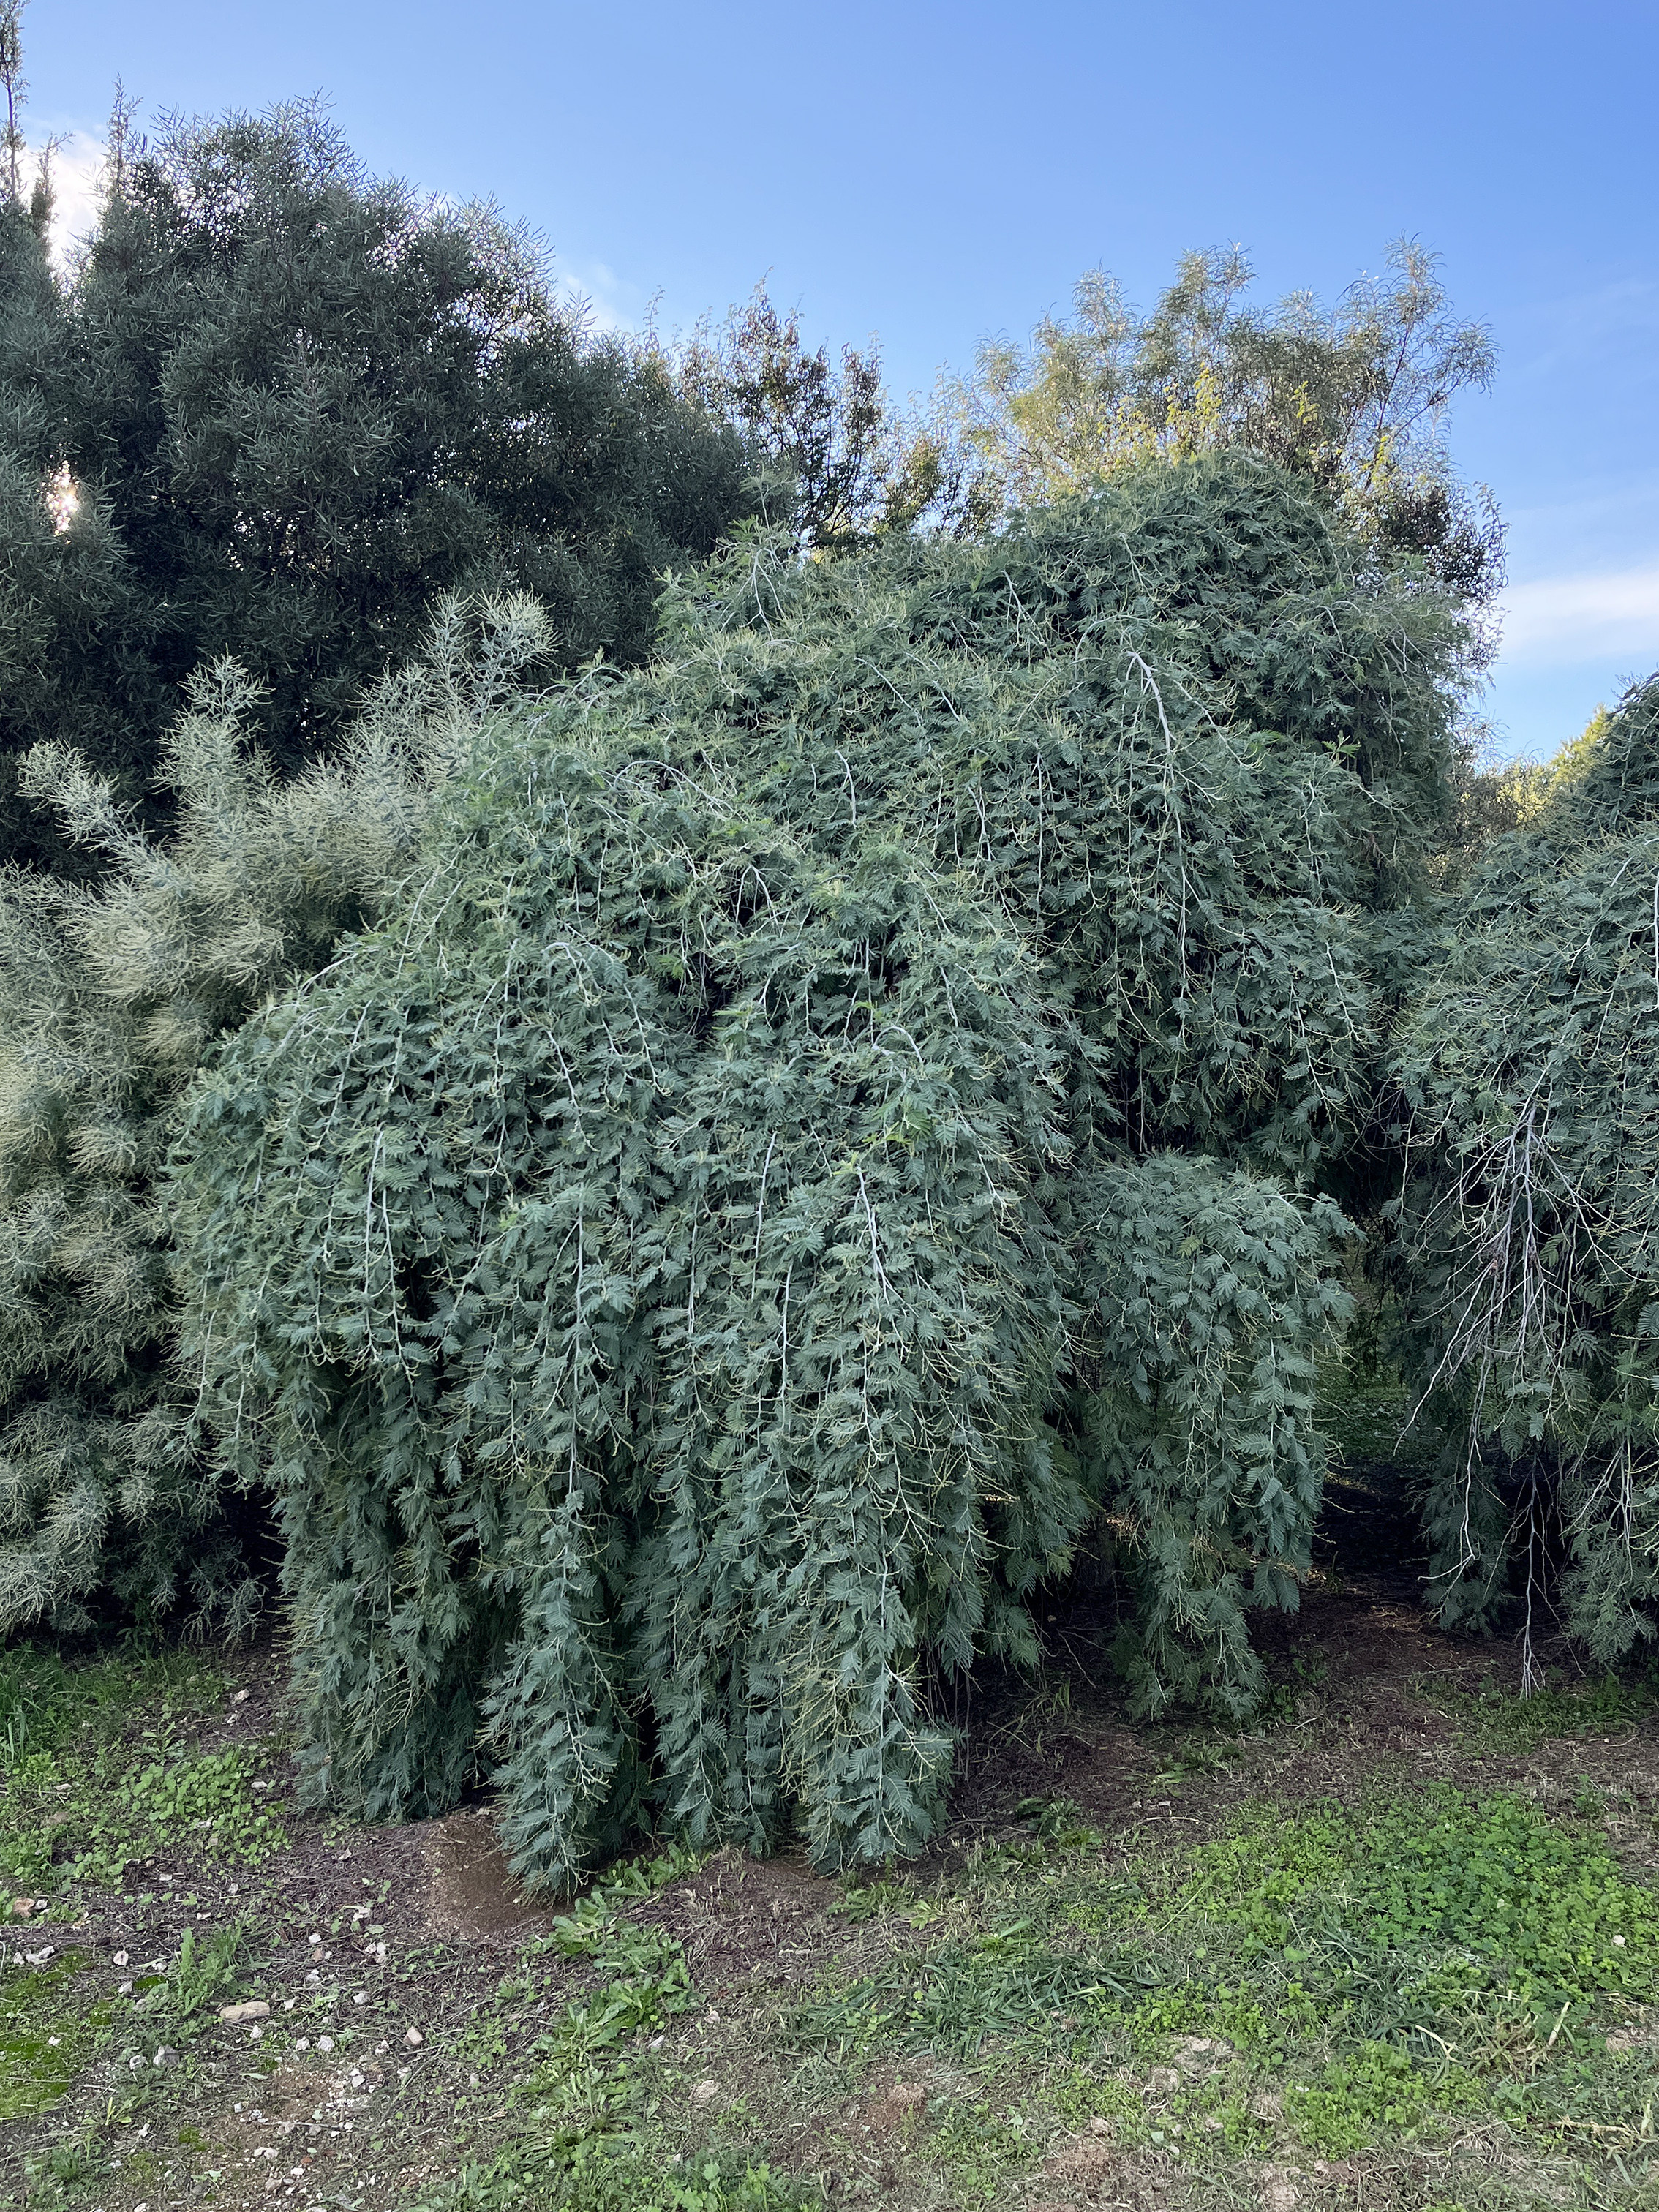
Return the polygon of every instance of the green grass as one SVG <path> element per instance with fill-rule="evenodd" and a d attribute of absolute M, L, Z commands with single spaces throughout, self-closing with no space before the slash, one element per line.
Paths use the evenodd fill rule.
<path fill-rule="evenodd" d="M 84 1963 L 78 1953 L 63 1951 L 39 1967 L 26 1965 L 0 1972 L 0 2121 L 15 2121 L 47 2111 L 64 2095 L 77 2073 L 106 2039 L 112 2007 L 77 2001 L 74 1985 Z"/>
<path fill-rule="evenodd" d="M 1609 1674 L 1601 1679 L 1551 1685 L 1526 1697 L 1504 1692 L 1489 1684 L 1477 1693 L 1437 1691 L 1436 1701 L 1459 1723 L 1465 1740 L 1486 1751 L 1505 1755 L 1528 1754 L 1547 1741 L 1558 1738 L 1609 1737 L 1623 1734 L 1655 1712 L 1659 1695 L 1651 1679 L 1623 1680 Z"/>
<path fill-rule="evenodd" d="M 422 2129 L 429 2212 L 801 2212 L 863 2196 L 905 2212 L 1090 2198 L 1091 2188 L 1188 2212 L 1259 2202 L 1261 2170 L 1356 2159 L 1387 2211 L 1633 2206 L 1659 2150 L 1659 1897 L 1614 1854 L 1647 1836 L 1628 1801 L 1573 1787 L 1574 1753 L 1556 1757 L 1552 1798 L 1437 1785 L 1301 1805 L 1267 1797 L 1206 1817 L 1127 1851 L 1063 1796 L 1032 1797 L 945 1875 L 920 1869 L 833 1886 L 759 1883 L 678 1849 L 626 1863 L 532 1940 L 502 1944 L 480 1980 L 457 1947 L 397 1941 L 385 1881 L 352 1902 L 368 1838 L 349 1823 L 312 1832 L 358 1862 L 337 1878 L 330 1911 L 287 1917 L 282 1869 L 242 1879 L 283 1849 L 284 1817 L 270 1807 L 275 1746 L 218 1749 L 225 1680 L 193 1662 L 110 1654 L 75 1669 L 26 1652 L 0 1667 L 12 1737 L 0 1784 L 0 1853 L 36 1850 L 30 1882 L 52 1909 L 13 1928 L 0 1992 L 0 2113 L 36 2125 L 25 2200 L 31 2212 L 74 2212 L 115 2147 L 128 2192 L 156 2205 L 182 2170 L 210 2172 L 227 2147 L 212 2118 L 228 2059 L 246 2083 L 322 2027 L 356 2059 L 370 2047 L 334 1986 L 303 1983 L 296 1936 L 394 1935 L 379 2034 L 390 2041 L 380 2128 L 404 2124 L 393 2066 L 408 2012 L 425 2027 Z M 145 1942 L 146 1972 L 45 1953 L 94 1887 L 163 1850 L 178 1888 L 125 1901 L 124 1930 L 153 1905 L 167 1934 Z M 1537 1740 L 1638 1724 L 1644 1691 L 1596 1685 L 1550 1690 Z M 798 1916 L 774 1968 L 697 1989 L 698 1931 L 714 1934 L 714 1955 L 769 1960 L 768 1897 Z M 1540 1725 L 1514 1699 L 1460 1705 L 1469 1741 Z M 1212 1737 L 1147 1735 L 1152 1757 L 1208 1772 Z M 218 2008 L 246 1992 L 272 2002 L 261 2038 L 220 2028 Z M 1228 1739 L 1227 1763 L 1273 1771 L 1273 1737 Z M 1323 1690 L 1315 1652 L 1285 1685 L 1297 1698 Z M 806 1929 L 811 1975 L 786 1965 Z"/>
<path fill-rule="evenodd" d="M 1439 2140 L 1474 2114 L 1547 2136 L 1581 2124 L 1641 2141 L 1652 2113 L 1635 2067 L 1606 2049 L 1606 2034 L 1659 1995 L 1659 1896 L 1627 1877 L 1595 1829 L 1552 1820 L 1526 1799 L 1437 1788 L 1360 1807 L 1248 1807 L 1224 1835 L 1171 1857 L 1107 1868 L 1097 1854 L 1052 1852 L 1042 1867 L 1012 1869 L 985 1858 L 967 1888 L 973 1932 L 912 1940 L 907 1915 L 890 1907 L 890 1949 L 878 1965 L 851 1978 L 829 1978 L 793 2012 L 793 2045 L 844 2067 L 928 2052 L 980 2070 L 1025 2075 L 1038 2139 L 1042 2111 L 1072 2126 L 1091 2100 L 1123 2141 L 1176 2145 L 1190 2162 L 1279 2143 L 1308 2154 L 1335 2158 L 1377 2143 Z M 1129 2095 L 1136 2075 L 1162 2083 L 1152 2096 Z"/>
<path fill-rule="evenodd" d="M 801 2212 L 822 2201 L 814 2191 L 809 2197 L 763 2166 L 715 2157 L 678 2162 L 679 2171 L 630 2147 L 586 2148 L 564 2166 L 544 2166 L 531 2154 L 519 2154 L 501 2158 L 488 2167 L 472 2167 L 436 2195 L 423 2197 L 415 2212 Z"/>
<path fill-rule="evenodd" d="M 774 2176 L 767 2166 L 715 2154 L 688 2161 L 672 2151 L 653 2125 L 647 2087 L 631 2053 L 647 2032 L 665 2029 L 690 2006 L 693 1987 L 682 1945 L 666 1932 L 628 1917 L 628 1910 L 703 1863 L 696 1853 L 674 1849 L 618 1866 L 544 1936 L 524 1945 L 519 1972 L 503 1979 L 496 1995 L 514 2005 L 526 2005 L 539 1991 L 538 1965 L 552 1953 L 609 1977 L 592 1995 L 568 2005 L 550 2029 L 520 2048 L 510 2094 L 526 2137 L 487 2166 L 475 2166 L 421 2204 L 423 2212 L 791 2212 L 817 2201 Z M 495 2065 L 507 2060 L 509 2040 L 497 2021 L 479 2020 L 465 2039 L 469 2062 Z"/>
<path fill-rule="evenodd" d="M 225 1692 L 225 1676 L 198 1655 L 124 1650 L 72 1666 L 44 1648 L 24 1644 L 0 1653 L 0 1912 L 16 1897 L 52 1899 L 69 1883 L 118 1890 L 130 1863 L 180 1847 L 243 1865 L 258 1865 L 288 1839 L 283 1821 L 261 1802 L 271 1787 L 270 1751 L 236 1747 L 206 1754 L 188 1748 L 189 1730 Z"/>

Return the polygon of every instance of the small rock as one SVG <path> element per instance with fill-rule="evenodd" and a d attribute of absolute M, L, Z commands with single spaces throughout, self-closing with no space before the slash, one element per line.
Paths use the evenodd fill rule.
<path fill-rule="evenodd" d="M 325 2053 L 331 2051 L 334 2046 L 334 2038 L 324 2034 L 317 2039 L 315 2046 L 319 2051 Z"/>
<path fill-rule="evenodd" d="M 406 2032 L 404 2039 L 405 2045 L 411 2048 L 418 2048 L 423 2044 L 424 2039 L 420 2030 L 411 2026 Z"/>
<path fill-rule="evenodd" d="M 34 1910 L 33 1900 L 25 1898 L 13 1899 L 10 1909 L 13 1917 L 26 1919 L 32 1917 Z"/>
<path fill-rule="evenodd" d="M 714 2100 L 720 2094 L 720 2084 L 714 2080 L 707 2078 L 696 2083 L 690 2094 L 690 2101 L 696 2106 L 704 2106 Z"/>
<path fill-rule="evenodd" d="M 125 1967 L 130 1962 L 130 1954 L 125 1949 L 113 1954 L 112 1963 L 118 1967 Z"/>
<path fill-rule="evenodd" d="M 162 2045 L 157 2049 L 151 2062 L 153 2067 L 163 2070 L 168 2070 L 178 2063 L 178 2053 L 172 2046 Z"/>
<path fill-rule="evenodd" d="M 219 2017 L 222 2022 L 234 2025 L 265 2020 L 270 2016 L 271 2006 L 264 2001 L 246 2001 L 224 2007 L 220 2009 Z"/>
<path fill-rule="evenodd" d="M 233 1703 L 240 1704 L 247 1701 L 251 1693 L 248 1689 L 245 1688 L 236 1692 L 233 1699 Z"/>

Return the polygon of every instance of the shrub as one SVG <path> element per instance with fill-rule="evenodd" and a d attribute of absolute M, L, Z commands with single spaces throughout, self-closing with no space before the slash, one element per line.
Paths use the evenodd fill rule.
<path fill-rule="evenodd" d="M 247 1624 L 261 1594 L 235 1504 L 191 1441 L 176 1370 L 173 1212 L 159 1178 L 179 1100 L 208 1046 L 279 983 L 322 965 L 339 937 L 379 912 L 407 865 L 438 779 L 545 642 L 544 617 L 522 600 L 478 614 L 452 602 L 435 624 L 427 663 L 385 684 L 334 753 L 287 785 L 245 738 L 258 688 L 232 663 L 204 674 L 168 743 L 166 769 L 179 796 L 178 828 L 165 845 L 144 837 L 108 786 L 65 748 L 38 748 L 26 762 L 27 781 L 106 868 L 95 889 L 13 868 L 0 873 L 0 1634 L 37 1620 L 64 1631 L 83 1626 L 99 1601 L 153 1615 L 185 1605 L 232 1628 Z"/>

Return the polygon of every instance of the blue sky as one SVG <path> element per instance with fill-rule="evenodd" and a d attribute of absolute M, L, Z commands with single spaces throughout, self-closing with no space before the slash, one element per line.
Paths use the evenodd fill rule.
<path fill-rule="evenodd" d="M 817 337 L 881 340 L 891 383 L 926 390 L 941 366 L 966 367 L 987 332 L 1023 333 L 1097 263 L 1149 302 L 1183 247 L 1243 242 L 1269 295 L 1298 286 L 1333 295 L 1406 232 L 1437 248 L 1457 307 L 1490 324 L 1501 353 L 1495 392 L 1464 401 L 1451 430 L 1465 471 L 1491 483 L 1510 522 L 1511 586 L 1504 651 L 1487 703 L 1500 755 L 1549 753 L 1627 678 L 1659 663 L 1659 217 L 1652 98 L 1659 76 L 1659 5 L 1408 0 L 1384 9 L 1323 4 L 538 4 L 489 0 L 449 9 L 416 0 L 33 0 L 26 20 L 33 126 L 70 133 L 70 169 L 100 131 L 118 74 L 148 112 L 253 107 L 317 91 L 369 163 L 453 198 L 487 197 L 545 235 L 568 277 L 617 320 L 638 321 L 654 295 L 670 329 L 743 296 L 763 275 Z"/>

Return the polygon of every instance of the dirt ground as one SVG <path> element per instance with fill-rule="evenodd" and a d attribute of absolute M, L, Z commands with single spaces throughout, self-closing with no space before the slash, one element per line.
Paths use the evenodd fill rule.
<path fill-rule="evenodd" d="M 289 1802 L 282 1655 L 275 1646 L 214 1656 L 213 1691 L 192 1724 L 192 1752 L 264 1757 L 289 1841 L 254 1866 L 170 1847 L 128 1869 L 119 1895 L 76 1886 L 11 1925 L 9 1973 L 54 1984 L 86 2053 L 64 2086 L 0 2125 L 0 2205 L 126 2212 L 212 2205 L 224 2211 L 386 2212 L 424 2203 L 542 2202 L 456 2185 L 518 2139 L 587 2140 L 614 2104 L 656 2158 L 690 2172 L 705 2149 L 767 2166 L 782 2194 L 754 2203 L 866 2203 L 901 2212 L 1005 2201 L 1042 2212 L 1179 2205 L 1358 2208 L 1651 2203 L 1659 2176 L 1635 2133 L 1591 2170 L 1577 2138 L 1525 2154 L 1490 2116 L 1339 2158 L 1266 2140 L 1258 2096 L 1255 2137 L 1201 2172 L 1157 2127 L 1161 2076 L 1177 2104 L 1215 2039 L 1176 2035 L 1167 2065 L 1092 2076 L 1097 2100 L 1118 2081 L 1139 2100 L 1133 2125 L 1087 2109 L 1054 2063 L 1036 2079 L 1006 2033 L 977 2057 L 896 2045 L 800 2059 L 791 2025 L 805 1997 L 879 1972 L 894 1954 L 891 1920 L 787 1850 L 763 1863 L 722 1852 L 617 1906 L 617 1928 L 683 1960 L 686 1981 L 613 2033 L 598 2019 L 615 1966 L 558 1948 L 555 1906 L 527 1898 L 509 1878 L 483 1802 L 424 1824 L 378 1828 L 295 1814 Z M 1510 1724 L 1519 1656 L 1513 1644 L 1442 1635 L 1421 1607 L 1419 1570 L 1364 1474 L 1333 1484 L 1328 1537 L 1298 1613 L 1262 1619 L 1259 1640 L 1276 1686 L 1270 1716 L 1250 1730 L 1133 1724 L 1101 1654 L 1109 1593 L 1082 1595 L 1046 1623 L 1049 1658 L 1039 1680 L 992 1677 L 974 1685 L 951 1826 L 902 1890 L 916 1925 L 999 1867 L 997 1899 L 1018 1899 L 1024 1860 L 1037 1864 L 1030 1807 L 1057 1802 L 1089 1832 L 1090 1880 L 1182 1853 L 1252 1805 L 1347 1804 L 1447 1782 L 1468 1793 L 1516 1792 L 1550 1814 L 1599 1793 L 1598 1830 L 1634 1881 L 1648 1881 L 1659 1853 L 1659 1720 L 1638 1701 L 1597 1732 L 1588 1705 L 1557 1735 Z M 164 1977 L 185 1945 L 240 1924 L 245 1933 L 236 1977 L 178 2034 L 127 2018 L 145 1976 Z M 535 2099 L 550 2041 L 567 2056 L 553 2119 Z M 224 1997 L 270 2008 L 259 2020 L 221 2020 Z M 1547 1652 L 1571 1697 L 1569 1656 Z M 59 1861 L 76 1848 L 70 1831 L 52 1838 Z"/>

